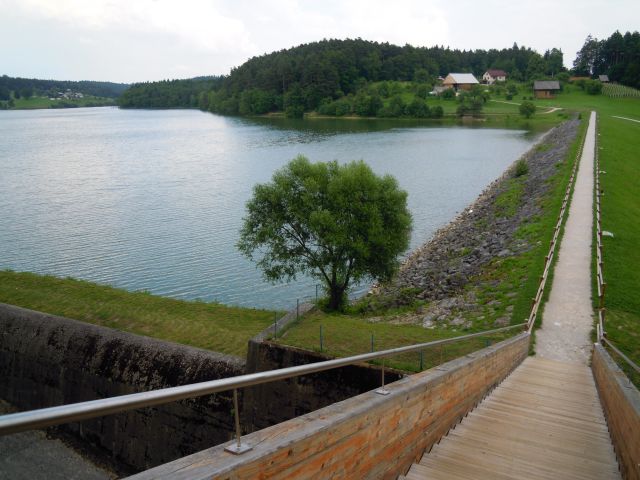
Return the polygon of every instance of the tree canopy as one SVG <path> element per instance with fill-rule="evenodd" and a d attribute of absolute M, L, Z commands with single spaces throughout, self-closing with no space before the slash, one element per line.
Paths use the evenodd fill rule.
<path fill-rule="evenodd" d="M 623 36 L 618 30 L 605 40 L 599 40 L 589 35 L 577 55 L 573 65 L 573 71 L 575 75 L 590 76 L 607 75 L 611 81 L 618 82 L 636 88 L 640 88 L 640 33 L 636 31 L 632 33 L 627 31 Z"/>
<path fill-rule="evenodd" d="M 309 43 L 251 58 L 211 86 L 198 83 L 188 95 L 177 94 L 188 80 L 138 84 L 123 96 L 122 106 L 175 106 L 177 97 L 182 106 L 193 107 L 195 102 L 200 109 L 222 114 L 260 114 L 275 111 L 285 112 L 288 116 L 299 117 L 305 112 L 324 109 L 325 114 L 343 115 L 350 112 L 363 116 L 399 116 L 428 117 L 432 116 L 417 104 L 400 114 L 400 101 L 382 111 L 380 98 L 391 98 L 400 93 L 398 82 L 414 82 L 422 99 L 439 76 L 445 76 L 451 72 L 470 72 L 480 77 L 488 68 L 503 69 L 513 81 L 531 80 L 556 74 L 563 69 L 563 52 L 555 47 L 542 55 L 532 49 L 514 44 L 511 48 L 484 50 L 457 50 L 442 46 L 426 47 L 401 46 L 358 39 L 331 39 Z M 374 92 L 368 87 L 382 81 L 379 91 Z M 134 93 L 138 100 L 133 103 L 125 103 Z"/>
<path fill-rule="evenodd" d="M 329 309 L 338 309 L 344 304 L 349 284 L 363 280 L 388 280 L 398 268 L 398 255 L 408 248 L 411 229 L 411 216 L 406 205 L 407 193 L 399 188 L 396 180 L 390 175 L 379 177 L 362 160 L 341 165 L 335 161 L 327 163 L 313 163 L 300 155 L 274 174 L 271 183 L 255 185 L 252 199 L 246 205 L 247 212 L 237 246 L 244 255 L 257 262 L 267 280 L 276 282 L 294 280 L 297 274 L 303 273 L 320 280 L 326 286 Z"/>
<path fill-rule="evenodd" d="M 3 74 L 0 78 L 0 90 L 5 89 L 16 92 L 23 96 L 30 96 L 34 94 L 47 95 L 53 95 L 57 92 L 63 92 L 69 89 L 76 92 L 99 97 L 112 98 L 116 98 L 122 94 L 130 85 L 120 83 L 93 81 L 64 81 L 52 80 L 32 79 L 16 77 L 10 77 Z"/>

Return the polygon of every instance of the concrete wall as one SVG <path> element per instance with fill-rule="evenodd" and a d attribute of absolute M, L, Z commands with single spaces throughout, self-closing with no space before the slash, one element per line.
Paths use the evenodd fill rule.
<path fill-rule="evenodd" d="M 381 371 L 379 367 L 364 364 L 350 366 L 318 373 L 270 383 L 244 389 L 242 420 L 247 432 L 253 432 L 291 419 L 379 387 L 381 383 Z M 321 354 L 268 342 L 249 341 L 246 370 L 247 374 L 325 361 L 331 358 Z M 385 383 L 391 383 L 405 376 L 400 372 L 387 369 L 385 373 Z"/>
<path fill-rule="evenodd" d="M 439 367 L 400 380 L 390 385 L 391 394 L 386 396 L 368 392 L 283 423 L 245 436 L 242 441 L 254 446 L 252 450 L 238 457 L 223 451 L 223 446 L 215 447 L 141 473 L 132 478 L 139 479 L 182 479 L 205 478 L 211 479 L 272 478 L 282 479 L 353 478 L 395 478 L 402 473 L 466 414 L 493 388 L 501 381 L 527 356 L 529 345 L 529 334 L 523 334 L 493 346 L 447 363 Z"/>
<path fill-rule="evenodd" d="M 623 478 L 630 480 L 640 480 L 640 394 L 638 390 L 629 380 L 601 345 L 597 343 L 594 348 L 592 360 L 592 368 L 601 401 L 607 421 Z"/>
<path fill-rule="evenodd" d="M 234 376 L 244 373 L 244 363 L 241 359 L 208 351 L 117 331 L 7 305 L 0 303 L 0 397 L 22 410 L 27 410 L 114 396 L 172 386 Z M 59 427 L 80 437 L 83 443 L 88 443 L 112 460 L 118 471 L 137 471 L 157 465 L 228 440 L 233 430 L 232 394 L 224 393 L 95 419 Z"/>

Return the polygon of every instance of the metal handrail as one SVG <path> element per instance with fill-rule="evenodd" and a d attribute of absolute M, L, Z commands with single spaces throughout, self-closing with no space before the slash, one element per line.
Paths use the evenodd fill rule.
<path fill-rule="evenodd" d="M 0 435 L 4 435 L 107 415 L 171 402 L 230 390 L 234 390 L 236 418 L 236 426 L 239 448 L 239 423 L 237 415 L 237 389 L 324 371 L 340 367 L 377 359 L 381 359 L 404 353 L 420 351 L 430 347 L 447 344 L 522 327 L 527 323 L 519 324 L 461 336 L 412 345 L 309 364 L 215 380 L 96 400 L 0 416 Z M 384 365 L 382 375 L 384 380 Z"/>

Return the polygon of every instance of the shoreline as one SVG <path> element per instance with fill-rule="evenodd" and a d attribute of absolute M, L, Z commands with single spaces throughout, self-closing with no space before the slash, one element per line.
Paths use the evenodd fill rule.
<path fill-rule="evenodd" d="M 557 171 L 557 165 L 565 161 L 567 153 L 578 132 L 579 120 L 569 120 L 545 133 L 527 152 L 517 159 L 496 179 L 490 183 L 474 201 L 405 258 L 397 274 L 391 282 L 376 287 L 363 298 L 384 308 L 405 308 L 419 302 L 418 310 L 400 316 L 396 323 L 421 323 L 424 327 L 447 326 L 469 328 L 474 325 L 469 316 L 475 314 L 482 320 L 494 313 L 496 327 L 510 324 L 517 292 L 511 292 L 506 295 L 513 300 L 489 300 L 491 309 L 487 309 L 477 290 L 499 288 L 499 281 L 485 277 L 493 264 L 508 262 L 537 246 L 517 233 L 542 213 L 542 204 L 549 191 L 549 180 Z M 526 163 L 528 171 L 522 177 L 516 176 L 517 164 L 522 161 Z M 517 193 L 517 205 L 513 206 L 512 191 Z"/>

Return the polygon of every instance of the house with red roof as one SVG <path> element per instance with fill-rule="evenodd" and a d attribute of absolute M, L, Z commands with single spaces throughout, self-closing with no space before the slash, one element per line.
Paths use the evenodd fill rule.
<path fill-rule="evenodd" d="M 505 71 L 497 69 L 488 69 L 484 74 L 482 78 L 484 83 L 491 85 L 497 82 L 506 82 L 507 74 Z"/>

